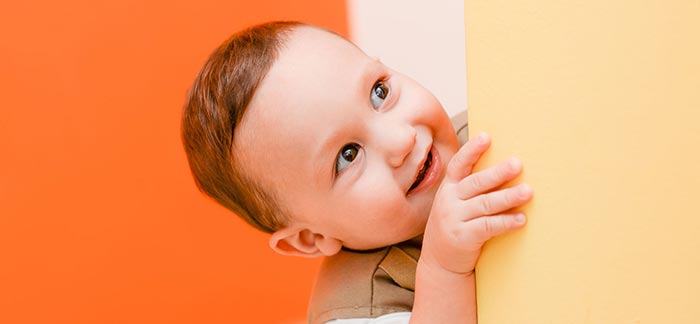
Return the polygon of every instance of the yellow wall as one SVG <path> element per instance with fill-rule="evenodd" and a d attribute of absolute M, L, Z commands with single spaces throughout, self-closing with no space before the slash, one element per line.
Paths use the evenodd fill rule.
<path fill-rule="evenodd" d="M 698 323 L 700 317 L 700 218 L 697 207 L 700 196 L 700 8 L 700 1 L 682 0 L 491 1 L 467 0 L 465 6 L 469 114 L 472 134 L 487 130 L 495 142 L 482 166 L 513 155 L 523 158 L 526 174 L 519 180 L 533 184 L 536 198 L 525 209 L 530 218 L 526 230 L 487 243 L 478 268 L 478 296 L 480 323 Z"/>

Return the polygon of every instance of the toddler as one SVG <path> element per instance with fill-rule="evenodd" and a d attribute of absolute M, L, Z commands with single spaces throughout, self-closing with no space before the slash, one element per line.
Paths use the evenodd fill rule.
<path fill-rule="evenodd" d="M 309 323 L 476 323 L 476 310 L 474 270 L 483 243 L 494 236 L 520 228 L 525 224 L 525 215 L 508 211 L 527 202 L 533 194 L 528 185 L 500 188 L 521 173 L 521 163 L 514 158 L 473 174 L 471 169 L 491 143 L 485 133 L 460 146 L 449 118 L 436 98 L 416 82 L 363 53 L 358 47 L 328 30 L 295 22 L 272 22 L 252 27 L 234 35 L 217 48 L 202 68 L 191 87 L 183 113 L 182 136 L 192 172 L 198 188 L 260 230 L 270 233 L 270 248 L 281 254 L 308 257 L 325 256 L 309 309 Z"/>

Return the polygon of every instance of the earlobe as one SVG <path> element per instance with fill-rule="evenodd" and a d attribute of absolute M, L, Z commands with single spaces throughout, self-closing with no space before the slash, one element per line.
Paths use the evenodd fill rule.
<path fill-rule="evenodd" d="M 279 254 L 286 255 L 308 257 L 330 256 L 339 252 L 342 247 L 342 242 L 334 238 L 322 235 L 323 234 L 314 233 L 308 229 L 302 229 L 290 227 L 285 227 L 273 233 L 269 240 L 270 247 Z"/>

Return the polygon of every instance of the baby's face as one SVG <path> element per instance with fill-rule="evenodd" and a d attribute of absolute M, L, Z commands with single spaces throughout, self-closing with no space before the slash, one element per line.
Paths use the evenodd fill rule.
<path fill-rule="evenodd" d="M 248 175 L 276 194 L 280 204 L 291 212 L 290 226 L 296 226 L 342 241 L 344 246 L 355 249 L 369 249 L 401 242 L 420 235 L 424 230 L 434 197 L 445 173 L 446 165 L 458 148 L 458 143 L 448 116 L 434 96 L 414 81 L 367 56 L 355 46 L 340 37 L 318 29 L 302 27 L 294 31 L 257 91 L 237 131 L 234 149 Z"/>

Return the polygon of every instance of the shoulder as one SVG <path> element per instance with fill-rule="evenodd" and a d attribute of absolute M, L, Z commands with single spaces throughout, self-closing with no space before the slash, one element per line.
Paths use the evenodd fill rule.
<path fill-rule="evenodd" d="M 460 145 L 466 143 L 468 139 L 468 115 L 466 110 L 461 112 L 456 115 L 451 117 L 451 122 L 459 140 Z"/>
<path fill-rule="evenodd" d="M 413 301 L 413 287 L 415 275 L 415 269 L 420 251 L 419 247 L 397 245 L 370 251 L 359 251 L 343 250 L 334 256 L 328 257 L 323 261 L 315 283 L 309 307 L 308 317 L 309 323 L 323 323 L 334 319 L 375 318 L 383 315 L 400 312 L 408 312 L 412 309 Z"/>

